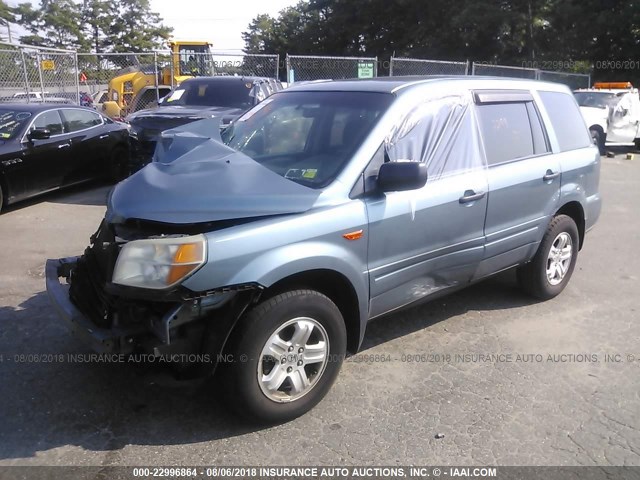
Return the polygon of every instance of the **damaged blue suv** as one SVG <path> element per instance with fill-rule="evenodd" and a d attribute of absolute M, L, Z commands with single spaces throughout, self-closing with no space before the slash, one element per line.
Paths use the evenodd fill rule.
<path fill-rule="evenodd" d="M 524 290 L 543 300 L 557 296 L 568 284 L 587 233 L 599 218 L 601 203 L 598 189 L 600 158 L 570 90 L 558 84 L 521 80 L 459 77 L 445 78 L 390 77 L 363 81 L 340 81 L 305 84 L 276 93 L 244 114 L 220 134 L 215 120 L 205 120 L 162 133 L 153 162 L 115 187 L 109 198 L 106 215 L 82 257 L 48 260 L 46 270 L 47 289 L 53 305 L 72 330 L 101 352 L 140 353 L 177 359 L 172 365 L 183 376 L 214 374 L 230 404 L 244 415 L 265 422 L 284 422 L 308 411 L 324 397 L 336 378 L 345 354 L 358 351 L 370 320 L 463 287 L 513 267 Z"/>

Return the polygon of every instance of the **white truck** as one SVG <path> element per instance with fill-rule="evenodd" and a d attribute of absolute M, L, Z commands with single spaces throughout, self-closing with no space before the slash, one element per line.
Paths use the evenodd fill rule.
<path fill-rule="evenodd" d="M 600 150 L 601 154 L 605 154 L 605 146 L 626 145 L 635 145 L 640 149 L 640 96 L 638 90 L 628 82 L 601 82 L 594 84 L 594 88 L 575 90 L 574 94 L 579 105 L 583 117 L 590 131 Z"/>

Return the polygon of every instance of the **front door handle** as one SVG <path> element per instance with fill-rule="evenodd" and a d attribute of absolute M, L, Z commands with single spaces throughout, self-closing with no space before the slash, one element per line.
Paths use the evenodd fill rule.
<path fill-rule="evenodd" d="M 104 139 L 109 137 L 109 134 L 102 134 L 104 135 L 100 135 L 99 138 L 100 139 Z"/>
<path fill-rule="evenodd" d="M 59 149 L 61 149 L 70 147 L 72 145 L 69 143 L 65 143 L 67 144 L 61 144 L 56 147 Z"/>
<path fill-rule="evenodd" d="M 543 177 L 543 181 L 545 181 L 545 182 L 553 180 L 561 175 L 561 172 L 553 172 L 552 170 L 548 169 Z"/>
<path fill-rule="evenodd" d="M 473 190 L 466 190 L 463 195 L 459 200 L 460 204 L 465 204 L 473 202 L 481 199 L 485 197 L 486 193 L 487 192 L 479 192 L 477 193 Z"/>

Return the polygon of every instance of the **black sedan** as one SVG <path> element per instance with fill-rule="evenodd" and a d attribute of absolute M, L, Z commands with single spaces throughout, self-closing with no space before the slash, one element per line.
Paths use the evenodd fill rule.
<path fill-rule="evenodd" d="M 117 180 L 125 174 L 129 163 L 128 138 L 128 126 L 112 120 L 89 108 L 76 106 L 36 103 L 0 104 L 0 207 L 46 192 L 101 177 Z"/>

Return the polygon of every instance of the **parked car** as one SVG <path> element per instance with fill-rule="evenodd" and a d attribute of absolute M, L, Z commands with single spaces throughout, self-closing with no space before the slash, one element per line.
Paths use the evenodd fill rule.
<path fill-rule="evenodd" d="M 166 359 L 173 355 L 197 354 L 210 356 L 193 366 L 201 374 L 210 374 L 216 367 L 221 395 L 245 416 L 268 422 L 282 422 L 307 412 L 328 393 L 346 353 L 359 351 L 369 320 L 464 287 L 512 267 L 525 291 L 544 300 L 560 294 L 570 280 L 587 233 L 600 215 L 599 173 L 601 161 L 569 88 L 558 84 L 511 79 L 390 77 L 370 80 L 326 82 L 289 87 L 249 110 L 222 133 L 222 142 L 210 138 L 205 121 L 181 127 L 159 145 L 159 159 L 116 186 L 110 197 L 105 218 L 82 257 L 48 260 L 46 268 L 47 291 L 60 316 L 99 352 L 143 352 Z"/>
<path fill-rule="evenodd" d="M 116 123 L 91 109 L 77 106 L 32 102 L 30 103 L 0 104 L 0 207 L 56 189 L 103 176 L 119 178 L 128 166 L 128 131 L 126 125 Z"/>
<path fill-rule="evenodd" d="M 613 145 L 635 145 L 640 149 L 640 97 L 638 89 L 633 88 L 629 82 L 601 83 L 594 84 L 594 88 L 577 90 L 574 93 L 582 114 L 593 138 L 600 150 L 601 154 L 605 154 L 606 144 Z"/>
<path fill-rule="evenodd" d="M 280 85 L 278 81 L 260 77 L 221 76 L 217 77 L 198 77 L 184 81 L 170 93 L 164 97 L 157 107 L 138 111 L 125 118 L 131 126 L 131 142 L 133 162 L 143 166 L 151 161 L 159 134 L 165 130 L 206 118 L 221 117 L 223 124 L 228 124 L 235 118 L 270 95 Z"/>

